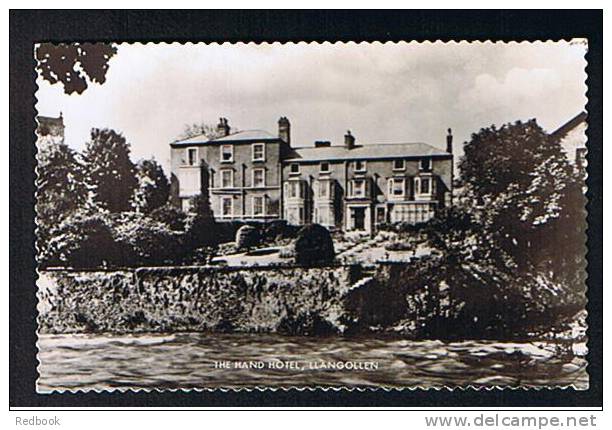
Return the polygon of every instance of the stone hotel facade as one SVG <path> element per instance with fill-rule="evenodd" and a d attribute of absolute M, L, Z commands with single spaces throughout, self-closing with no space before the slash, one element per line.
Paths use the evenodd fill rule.
<path fill-rule="evenodd" d="M 319 223 L 331 229 L 372 232 L 379 224 L 401 222 L 416 223 L 426 221 L 435 215 L 436 209 L 451 204 L 453 171 L 452 136 L 449 128 L 445 151 L 424 143 L 358 144 L 349 130 L 342 145 L 333 145 L 328 141 L 318 141 L 308 147 L 296 147 L 292 146 L 289 120 L 283 116 L 278 122 L 278 135 L 259 130 L 254 130 L 231 133 L 227 119 L 221 118 L 217 128 L 217 138 L 209 139 L 203 135 L 171 143 L 172 197 L 174 204 L 188 210 L 193 197 L 208 191 L 214 215 L 218 221 L 268 221 L 284 219 L 291 224 Z"/>

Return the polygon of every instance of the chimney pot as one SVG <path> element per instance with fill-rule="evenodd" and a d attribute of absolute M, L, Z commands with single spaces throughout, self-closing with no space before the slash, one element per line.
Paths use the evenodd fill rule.
<path fill-rule="evenodd" d="M 290 123 L 287 117 L 281 117 L 278 122 L 278 137 L 282 140 L 288 144 L 290 144 Z"/>
<path fill-rule="evenodd" d="M 350 130 L 348 130 L 346 135 L 344 136 L 344 140 L 346 149 L 353 149 L 355 146 L 355 137 L 352 135 Z"/>
<path fill-rule="evenodd" d="M 228 136 L 230 133 L 230 126 L 229 126 L 227 118 L 225 118 L 221 117 L 217 126 L 217 134 L 221 137 Z"/>
<path fill-rule="evenodd" d="M 448 133 L 446 138 L 447 142 L 447 145 L 446 152 L 453 154 L 453 137 L 451 128 L 448 128 Z"/>

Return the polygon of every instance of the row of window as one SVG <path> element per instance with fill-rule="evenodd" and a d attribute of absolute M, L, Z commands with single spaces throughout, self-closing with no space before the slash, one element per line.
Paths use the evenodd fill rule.
<path fill-rule="evenodd" d="M 347 193 L 350 198 L 364 198 L 370 195 L 371 180 L 364 178 L 359 178 L 348 181 L 348 188 Z M 387 187 L 388 196 L 393 197 L 406 197 L 409 193 L 410 178 L 388 178 Z M 435 182 L 433 177 L 425 176 L 427 177 L 414 177 L 414 193 L 420 196 L 429 196 L 435 193 Z M 333 198 L 333 181 L 318 181 L 313 183 L 313 192 L 315 197 L 323 199 Z M 287 198 L 304 198 L 306 193 L 304 181 L 289 181 L 285 183 L 285 194 Z"/>
<path fill-rule="evenodd" d="M 262 162 L 266 160 L 265 147 L 265 143 L 256 143 L 251 145 L 252 161 L 258 161 Z M 234 161 L 234 145 L 221 145 L 220 158 L 220 162 L 225 162 L 229 163 Z M 189 166 L 195 166 L 199 165 L 198 148 L 186 148 L 186 161 Z"/>
<path fill-rule="evenodd" d="M 363 160 L 358 160 L 353 162 L 353 171 L 357 173 L 363 173 L 367 172 L 367 162 Z M 393 162 L 393 171 L 406 171 L 406 159 L 395 159 Z M 428 172 L 431 171 L 431 158 L 421 158 L 419 164 L 420 171 Z M 331 167 L 329 162 L 321 162 L 319 165 L 319 173 L 331 173 Z M 290 174 L 300 174 L 300 163 L 292 163 L 290 166 Z"/>
<path fill-rule="evenodd" d="M 256 143 L 251 145 L 252 161 L 265 161 L 265 144 L 261 143 Z M 234 162 L 234 156 L 233 145 L 221 145 L 220 162 Z M 198 148 L 187 148 L 187 164 L 190 166 L 195 166 L 199 164 L 198 155 Z M 362 173 L 367 172 L 367 162 L 364 160 L 357 160 L 353 162 L 353 168 L 354 172 Z M 402 171 L 406 170 L 406 159 L 395 159 L 393 163 L 393 170 L 398 171 Z M 431 171 L 431 158 L 421 158 L 419 167 L 421 171 Z M 327 173 L 331 172 L 331 167 L 329 162 L 320 162 L 319 167 L 320 173 Z M 300 164 L 293 162 L 290 166 L 290 173 L 295 174 L 300 174 Z"/>
<path fill-rule="evenodd" d="M 376 224 L 391 222 L 406 222 L 412 224 L 426 222 L 435 216 L 435 204 L 417 203 L 411 204 L 396 205 L 389 209 L 385 206 L 376 206 L 374 214 Z M 312 221 L 324 225 L 336 225 L 336 216 L 333 207 L 326 206 L 313 208 Z M 364 229 L 367 216 L 367 208 L 363 207 L 351 207 L 348 213 L 347 225 L 351 229 Z M 304 207 L 289 207 L 285 212 L 285 216 L 289 223 L 294 224 L 302 224 L 307 221 L 305 218 L 306 212 Z"/>
<path fill-rule="evenodd" d="M 251 196 L 251 216 L 256 217 L 261 217 L 265 216 L 267 212 L 266 197 L 264 196 Z M 220 198 L 220 213 L 222 218 L 230 218 L 234 216 L 234 198 L 231 196 L 224 196 Z"/>
<path fill-rule="evenodd" d="M 265 168 L 256 168 L 251 171 L 251 183 L 253 188 L 259 188 L 266 187 L 266 173 Z M 235 188 L 234 179 L 234 169 L 220 169 L 221 180 L 220 187 L 223 188 Z M 211 177 L 211 187 L 214 188 L 215 186 L 214 181 L 214 177 Z"/>

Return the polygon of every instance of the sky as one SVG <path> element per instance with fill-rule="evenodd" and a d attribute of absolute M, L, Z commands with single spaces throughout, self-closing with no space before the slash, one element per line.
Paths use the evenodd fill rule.
<path fill-rule="evenodd" d="M 290 119 L 292 146 L 313 146 L 315 140 L 327 140 L 340 145 L 347 130 L 351 130 L 358 144 L 405 142 L 423 142 L 445 149 L 447 128 L 452 128 L 457 153 L 461 153 L 461 144 L 482 127 L 535 118 L 544 129 L 553 131 L 584 109 L 586 102 L 586 41 L 534 42 L 533 43 L 453 42 L 400 43 L 196 44 L 119 44 L 117 54 L 110 60 L 106 83 L 90 84 L 83 94 L 65 95 L 61 84 L 52 85 L 38 77 L 37 108 L 38 114 L 56 117 L 62 112 L 66 128 L 66 143 L 77 150 L 85 148 L 91 128 L 111 128 L 123 134 L 131 145 L 133 161 L 154 157 L 168 172 L 170 157 L 169 143 L 175 140 L 187 124 L 199 122 L 215 125 L 220 117 L 227 117 L 231 127 L 239 130 L 262 129 L 276 135 L 278 117 L 285 116 Z"/>

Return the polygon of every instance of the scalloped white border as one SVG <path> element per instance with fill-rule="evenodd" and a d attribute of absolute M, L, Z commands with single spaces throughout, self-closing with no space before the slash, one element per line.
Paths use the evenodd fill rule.
<path fill-rule="evenodd" d="M 37 328 L 36 355 L 37 367 L 36 392 L 39 394 L 70 393 L 74 394 L 95 392 L 96 393 L 156 392 L 160 393 L 169 392 L 238 392 L 293 391 L 302 392 L 307 391 L 312 392 L 320 390 L 326 392 L 330 391 L 335 392 L 370 392 L 381 391 L 390 392 L 407 390 L 412 391 L 477 391 L 502 391 L 507 390 L 516 391 L 569 390 L 584 391 L 589 389 L 590 383 L 589 362 L 585 370 L 589 378 L 586 387 L 579 387 L 574 384 L 560 385 L 535 385 L 527 384 L 519 386 L 483 386 L 471 384 L 464 386 L 417 386 L 395 387 L 382 386 L 378 387 L 320 386 L 302 386 L 280 387 L 257 386 L 249 387 L 222 387 L 182 388 L 160 388 L 142 387 L 90 388 L 41 390 L 39 384 L 41 362 L 39 358 L 39 332 Z M 446 40 L 438 39 L 434 40 L 394 41 L 368 41 L 306 42 L 302 41 L 296 42 L 186 42 L 112 42 L 116 45 L 214 45 L 218 46 L 233 45 L 239 46 L 262 45 L 274 46 L 289 45 L 347 45 L 351 46 L 365 44 L 380 46 L 404 44 L 448 45 L 471 44 L 508 45 L 562 43 L 582 42 L 586 43 L 588 52 L 589 43 L 587 38 L 557 39 L 551 39 L 530 41 L 526 40 L 521 41 L 463 40 Z M 589 150 L 588 131 L 588 112 L 587 107 L 589 90 L 587 69 L 589 65 L 585 55 L 583 59 L 584 67 L 584 82 L 586 103 L 583 109 L 587 114 L 587 127 L 585 131 L 587 154 Z M 38 74 L 35 68 L 35 50 L 43 41 L 33 46 L 33 63 L 34 85 L 36 89 L 34 96 L 34 123 L 37 124 L 38 86 L 36 82 Z M 587 236 L 589 227 L 586 217 L 588 211 L 585 206 L 585 217 L 584 221 L 587 225 L 584 241 L 586 252 L 585 257 L 587 261 L 585 283 L 588 290 L 588 253 Z M 38 227 L 38 216 L 35 204 L 35 246 L 37 263 L 39 250 L 37 237 Z M 35 185 L 38 186 L 38 153 L 37 138 L 33 142 L 36 147 Z M 40 272 L 37 264 L 36 273 L 36 296 L 38 302 L 39 298 L 38 281 L 40 277 Z M 36 313 L 37 327 L 40 327 L 40 316 L 37 302 Z M 587 352 L 589 348 L 590 339 L 588 335 L 589 329 L 587 325 Z M 587 303 L 585 309 L 588 319 L 588 295 L 586 295 Z M 38 188 L 35 192 L 35 202 L 38 197 Z M 588 196 L 584 196 L 588 205 Z M 36 138 L 35 129 L 33 133 Z M 585 179 L 585 185 L 588 175 Z"/>

